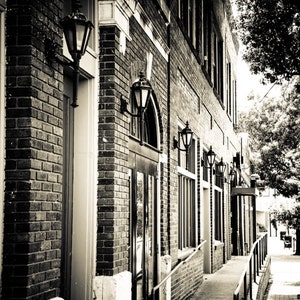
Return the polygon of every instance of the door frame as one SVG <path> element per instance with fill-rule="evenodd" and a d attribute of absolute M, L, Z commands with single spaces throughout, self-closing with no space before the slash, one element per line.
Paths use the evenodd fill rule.
<path fill-rule="evenodd" d="M 66 176 L 66 167 L 70 173 L 67 180 L 68 187 L 64 187 L 64 201 L 68 202 L 63 209 L 64 218 L 63 241 L 64 246 L 68 253 L 64 258 L 62 268 L 64 273 L 62 277 L 65 290 L 60 292 L 65 299 L 80 300 L 85 300 L 92 299 L 93 295 L 93 279 L 96 268 L 96 255 L 97 205 L 97 144 L 98 140 L 97 115 L 97 103 L 95 95 L 95 82 L 94 78 L 88 78 L 81 76 L 79 84 L 78 95 L 78 101 L 79 107 L 74 110 L 71 106 L 73 123 L 74 128 L 69 132 L 75 136 L 69 138 L 71 148 L 69 152 L 73 157 L 67 158 L 63 176 Z M 64 92 L 67 96 L 71 94 L 71 84 L 70 79 L 66 74 L 64 78 Z"/>
<path fill-rule="evenodd" d="M 135 202 L 137 190 L 137 173 L 140 172 L 144 174 L 144 200 L 143 213 L 147 216 L 146 220 L 146 226 L 143 227 L 143 236 L 147 238 L 149 225 L 148 221 L 149 219 L 148 212 L 149 214 L 149 190 L 148 181 L 149 175 L 154 177 L 154 196 L 151 213 L 152 227 L 151 237 L 152 245 L 152 256 L 153 263 L 152 267 L 153 279 L 152 287 L 154 287 L 158 282 L 160 268 L 158 259 L 160 255 L 159 236 L 160 229 L 159 210 L 159 152 L 152 149 L 144 149 L 148 147 L 134 144 L 136 145 L 135 150 L 129 153 L 129 163 L 131 181 L 130 179 L 130 254 L 130 262 L 129 269 L 132 274 L 132 299 L 136 299 L 137 291 L 135 279 L 136 275 L 136 250 L 133 246 L 136 241 L 135 225 L 133 220 L 136 216 L 136 211 L 133 203 Z M 149 250 L 149 246 L 143 238 L 143 255 L 142 266 L 144 267 L 148 265 Z M 146 269 L 146 276 L 143 276 L 142 282 L 143 290 L 143 296 L 149 295 L 150 291 L 148 289 L 149 270 Z"/>

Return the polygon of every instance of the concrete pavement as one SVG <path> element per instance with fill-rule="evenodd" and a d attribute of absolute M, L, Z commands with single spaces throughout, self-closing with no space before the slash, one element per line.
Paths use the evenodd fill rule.
<path fill-rule="evenodd" d="M 273 300 L 287 300 L 300 299 L 300 256 L 295 256 L 292 248 L 284 248 L 283 241 L 278 238 L 280 237 L 270 237 L 268 241 L 269 253 L 271 257 L 271 278 L 267 293 L 264 297 L 264 300 L 270 299 Z M 232 259 L 225 264 L 222 269 L 213 274 L 204 274 L 204 282 L 189 300 L 219 300 L 217 299 L 229 300 L 233 299 L 233 294 L 243 271 L 247 260 L 247 256 L 233 256 Z"/>
<path fill-rule="evenodd" d="M 295 256 L 292 248 L 284 248 L 283 241 L 276 237 L 269 237 L 269 253 L 271 256 L 271 277 L 268 295 L 263 299 L 280 300 L 287 300 L 300 299 L 300 256 Z"/>
<path fill-rule="evenodd" d="M 244 269 L 247 262 L 247 256 L 233 256 L 222 268 L 213 274 L 204 274 L 204 280 L 202 284 L 193 296 L 188 300 L 214 300 L 221 299 L 225 300 L 229 299 L 233 299 L 233 294 L 238 284 L 241 275 Z"/>

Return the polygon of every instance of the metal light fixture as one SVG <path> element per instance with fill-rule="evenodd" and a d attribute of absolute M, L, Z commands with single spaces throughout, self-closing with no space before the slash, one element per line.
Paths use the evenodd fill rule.
<path fill-rule="evenodd" d="M 231 169 L 229 174 L 229 178 L 230 182 L 233 182 L 235 178 L 236 173 L 234 169 Z"/>
<path fill-rule="evenodd" d="M 216 165 L 217 173 L 218 174 L 223 176 L 225 172 L 226 168 L 226 164 L 223 162 L 223 158 L 221 158 L 221 161 Z"/>
<path fill-rule="evenodd" d="M 136 105 L 138 109 L 138 113 L 136 114 L 131 113 L 127 108 L 128 104 L 125 99 L 121 96 L 121 113 L 125 114 L 125 112 L 134 117 L 138 117 L 141 118 L 147 106 L 149 97 L 152 90 L 152 87 L 150 82 L 145 76 L 143 72 L 139 72 L 139 78 L 135 81 L 133 83 L 131 87 L 131 98 L 134 102 Z"/>
<path fill-rule="evenodd" d="M 187 153 L 190 147 L 192 142 L 193 132 L 189 127 L 189 124 L 187 120 L 185 128 L 183 129 L 179 133 L 181 137 L 182 143 L 184 147 L 184 150 L 183 148 L 179 148 L 178 144 L 178 140 L 174 136 L 173 143 L 174 149 L 176 149 L 176 148 L 181 151 L 186 151 Z"/>
<path fill-rule="evenodd" d="M 144 128 L 143 124 L 144 120 L 144 113 L 147 107 L 149 100 L 150 95 L 152 91 L 152 87 L 150 82 L 145 76 L 143 72 L 139 72 L 139 78 L 135 81 L 133 83 L 131 87 L 131 99 L 135 104 L 138 110 L 137 114 L 135 114 L 129 111 L 127 107 L 128 105 L 127 101 L 121 96 L 121 112 L 122 114 L 127 113 L 133 117 L 138 117 L 140 122 L 140 143 L 142 146 L 143 142 L 143 132 Z"/>
<path fill-rule="evenodd" d="M 60 25 L 62 26 L 68 49 L 69 52 L 73 60 L 72 62 L 67 62 L 61 59 L 60 58 L 57 53 L 57 44 L 55 44 L 50 40 L 46 38 L 46 43 L 47 55 L 49 58 L 54 59 L 59 63 L 63 65 L 67 65 L 73 67 L 73 101 L 71 105 L 75 108 L 79 105 L 77 104 L 78 96 L 79 70 L 79 64 L 81 57 L 85 54 L 91 32 L 94 26 L 91 21 L 87 20 L 86 16 L 82 13 L 79 10 L 81 6 L 77 0 L 74 4 L 74 9 L 72 13 L 64 18 L 60 21 Z"/>
<path fill-rule="evenodd" d="M 207 153 L 207 160 L 210 167 L 211 169 L 214 164 L 216 156 L 216 153 L 212 150 L 212 146 L 210 146 L 210 149 Z"/>
<path fill-rule="evenodd" d="M 209 165 L 209 176 L 210 180 L 209 181 L 210 185 L 209 194 L 209 227 L 213 229 L 213 214 L 212 216 L 213 210 L 213 166 L 215 162 L 216 154 L 212 149 L 211 145 L 209 150 L 206 154 L 206 158 Z M 209 249 L 210 253 L 210 257 L 209 264 L 210 272 L 212 272 L 214 263 L 214 238 L 213 233 L 211 230 L 209 234 L 210 236 L 210 245 Z"/>

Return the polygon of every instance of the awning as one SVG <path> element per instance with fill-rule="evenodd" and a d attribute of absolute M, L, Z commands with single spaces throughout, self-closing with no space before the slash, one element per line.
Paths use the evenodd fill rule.
<path fill-rule="evenodd" d="M 259 194 L 259 192 L 257 188 L 251 187 L 244 187 L 236 186 L 238 187 L 233 187 L 231 192 L 231 196 L 258 196 Z"/>

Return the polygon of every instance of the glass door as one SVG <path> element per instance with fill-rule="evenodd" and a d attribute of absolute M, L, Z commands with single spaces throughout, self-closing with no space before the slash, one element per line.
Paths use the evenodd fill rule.
<path fill-rule="evenodd" d="M 152 246 L 157 244 L 156 237 L 156 231 L 154 219 L 156 218 L 155 214 L 156 208 L 156 169 L 155 165 L 148 164 L 143 163 L 137 164 L 137 168 L 131 171 L 131 188 L 132 192 L 131 197 L 131 211 L 130 226 L 131 230 L 130 253 L 130 268 L 133 277 L 132 282 L 133 286 L 132 291 L 132 298 L 136 300 L 147 299 L 151 296 L 152 289 L 157 280 L 156 276 L 157 270 L 154 250 Z"/>

